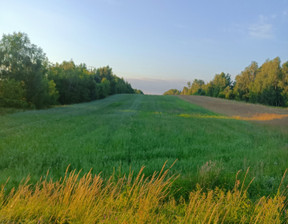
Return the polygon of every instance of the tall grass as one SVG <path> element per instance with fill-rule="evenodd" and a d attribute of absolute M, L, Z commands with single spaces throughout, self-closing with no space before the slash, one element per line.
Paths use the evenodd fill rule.
<path fill-rule="evenodd" d="M 50 175 L 55 181 L 64 176 L 66 168 L 70 163 L 70 170 L 81 170 L 86 174 L 93 167 L 92 175 L 102 172 L 101 176 L 106 179 L 110 177 L 114 167 L 121 167 L 122 174 L 128 175 L 130 166 L 137 172 L 145 165 L 144 173 L 151 176 L 155 170 L 160 170 L 164 162 L 178 160 L 170 174 L 182 174 L 173 184 L 175 188 L 181 188 L 177 193 L 177 197 L 183 196 L 188 199 L 190 191 L 196 189 L 196 182 L 209 189 L 217 187 L 233 190 L 235 173 L 239 170 L 245 170 L 250 167 L 248 179 L 255 177 L 253 184 L 248 191 L 251 197 L 259 198 L 261 196 L 275 194 L 281 179 L 281 175 L 287 167 L 288 149 L 288 128 L 280 129 L 240 120 L 229 119 L 171 96 L 115 95 L 104 99 L 92 102 L 59 107 L 46 110 L 37 110 L 1 115 L 0 120 L 0 185 L 4 184 L 9 176 L 10 180 L 6 186 L 7 190 L 18 186 L 22 179 L 30 175 L 30 183 L 34 185 L 49 169 Z"/>
<path fill-rule="evenodd" d="M 247 196 L 247 189 L 244 185 L 246 174 L 241 184 L 237 176 L 233 190 L 225 191 L 218 188 L 205 193 L 199 188 L 191 192 L 188 200 L 181 199 L 177 202 L 171 195 L 171 185 L 178 176 L 168 176 L 169 169 L 165 168 L 165 163 L 160 172 L 154 172 L 152 176 L 146 178 L 143 172 L 143 167 L 135 177 L 132 172 L 127 176 L 117 177 L 113 175 L 107 180 L 103 180 L 100 175 L 92 175 L 90 171 L 80 178 L 80 172 L 66 170 L 65 176 L 57 181 L 49 180 L 47 176 L 44 180 L 40 179 L 35 186 L 29 185 L 29 177 L 19 185 L 17 189 L 13 189 L 9 192 L 5 192 L 5 185 L 3 185 L 0 195 L 0 223 L 262 223 L 283 223 L 287 217 L 285 203 L 286 197 L 279 192 L 273 197 L 262 197 L 253 203 Z"/>

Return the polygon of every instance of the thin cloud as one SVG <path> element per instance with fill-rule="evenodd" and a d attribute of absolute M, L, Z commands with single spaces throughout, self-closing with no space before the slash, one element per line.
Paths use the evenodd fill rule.
<path fill-rule="evenodd" d="M 273 30 L 273 25 L 268 21 L 268 17 L 266 17 L 262 15 L 260 15 L 257 23 L 251 24 L 248 28 L 248 32 L 251 37 L 261 39 L 270 39 L 274 37 Z"/>
<path fill-rule="evenodd" d="M 272 24 L 254 24 L 249 27 L 249 34 L 251 37 L 263 39 L 271 39 L 273 36 L 272 28 Z"/>

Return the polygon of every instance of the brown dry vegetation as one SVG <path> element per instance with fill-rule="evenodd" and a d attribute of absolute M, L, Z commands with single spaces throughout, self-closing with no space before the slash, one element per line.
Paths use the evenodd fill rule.
<path fill-rule="evenodd" d="M 241 120 L 245 120 L 254 121 L 277 126 L 281 126 L 285 127 L 288 126 L 288 108 L 279 108 L 267 106 L 256 104 L 246 103 L 235 101 L 203 96 L 189 95 L 191 96 L 178 96 L 182 99 L 191 103 L 195 104 L 212 111 L 217 113 L 226 115 L 235 119 Z"/>

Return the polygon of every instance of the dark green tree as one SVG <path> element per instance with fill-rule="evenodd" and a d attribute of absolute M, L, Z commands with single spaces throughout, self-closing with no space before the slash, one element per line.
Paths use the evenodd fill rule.
<path fill-rule="evenodd" d="M 144 95 L 143 91 L 139 90 L 140 89 L 135 89 L 133 90 L 135 94 L 139 94 Z"/>
<path fill-rule="evenodd" d="M 1 80 L 13 80 L 24 83 L 25 93 L 25 98 L 28 104 L 37 108 L 48 106 L 50 102 L 49 96 L 49 85 L 48 80 L 46 77 L 48 61 L 42 49 L 31 43 L 27 35 L 23 33 L 18 32 L 11 35 L 4 35 L 0 41 L 0 76 Z M 50 88 L 52 88 L 51 84 Z"/>
<path fill-rule="evenodd" d="M 217 74 L 215 75 L 213 80 L 211 81 L 210 86 L 211 89 L 209 91 L 210 96 L 217 97 L 225 98 L 225 97 L 227 94 L 227 87 L 230 87 L 230 91 L 232 88 L 232 83 L 230 74 L 226 74 L 223 72 L 219 74 Z"/>
<path fill-rule="evenodd" d="M 280 82 L 279 83 L 279 87 L 280 87 L 282 91 L 281 94 L 283 98 L 284 104 L 286 106 L 288 106 L 288 61 L 284 63 L 283 64 L 281 70 L 282 74 L 282 78 Z"/>
<path fill-rule="evenodd" d="M 73 61 L 65 61 L 60 64 L 51 65 L 49 69 L 48 76 L 49 80 L 53 80 L 55 82 L 57 90 L 59 93 L 59 100 L 60 104 L 70 104 L 75 103 L 86 102 L 106 97 L 113 94 L 124 93 L 135 93 L 135 92 L 129 83 L 125 82 L 124 79 L 120 78 L 113 74 L 112 69 L 108 66 L 92 70 L 88 70 L 85 64 L 76 65 Z"/>
<path fill-rule="evenodd" d="M 25 89 L 24 82 L 20 82 L 13 79 L 3 79 L 5 80 L 0 80 L 0 106 L 3 107 L 15 107 L 19 108 L 27 107 L 27 103 L 25 98 L 26 94 Z"/>

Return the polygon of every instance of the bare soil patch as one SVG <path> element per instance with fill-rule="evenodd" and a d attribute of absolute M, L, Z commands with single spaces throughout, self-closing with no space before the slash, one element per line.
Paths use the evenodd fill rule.
<path fill-rule="evenodd" d="M 279 126 L 288 126 L 288 108 L 279 108 L 267 106 L 236 101 L 223 99 L 204 96 L 178 96 L 182 99 L 191 103 L 195 104 L 212 111 L 221 114 L 241 120 L 246 120 Z"/>

